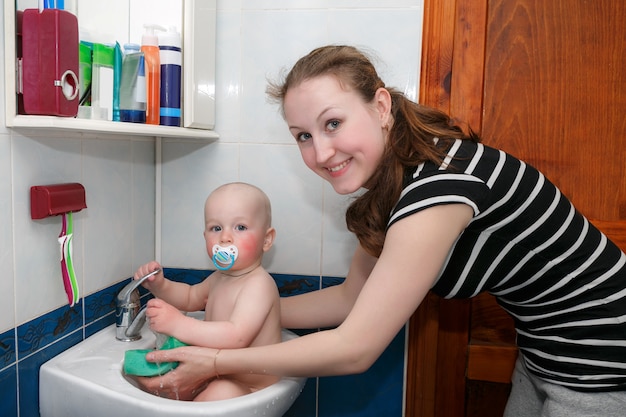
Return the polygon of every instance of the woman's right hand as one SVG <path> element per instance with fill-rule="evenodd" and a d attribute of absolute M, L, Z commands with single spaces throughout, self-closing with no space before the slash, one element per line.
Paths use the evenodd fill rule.
<path fill-rule="evenodd" d="M 158 350 L 148 353 L 147 360 L 153 362 L 179 362 L 178 367 L 162 376 L 152 377 L 133 377 L 144 391 L 165 398 L 183 400 L 192 400 L 207 384 L 215 375 L 213 367 L 214 357 L 218 350 L 203 347 L 187 346 L 169 350 Z"/>

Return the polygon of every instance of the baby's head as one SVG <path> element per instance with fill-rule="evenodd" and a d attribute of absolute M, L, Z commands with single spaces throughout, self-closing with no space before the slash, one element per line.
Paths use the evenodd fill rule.
<path fill-rule="evenodd" d="M 223 185 L 214 190 L 207 198 L 204 209 L 205 221 L 204 235 L 208 254 L 213 260 L 216 267 L 223 270 L 231 269 L 236 271 L 260 264 L 263 253 L 271 248 L 275 235 L 275 231 L 271 225 L 271 205 L 269 199 L 265 193 L 257 187 L 247 183 L 235 182 Z"/>

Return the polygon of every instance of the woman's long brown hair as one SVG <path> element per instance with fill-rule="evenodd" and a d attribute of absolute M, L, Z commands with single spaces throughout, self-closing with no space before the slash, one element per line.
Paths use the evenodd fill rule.
<path fill-rule="evenodd" d="M 470 139 L 478 142 L 478 137 L 472 133 L 466 135 L 461 128 L 454 124 L 448 115 L 438 110 L 415 103 L 394 88 L 387 88 L 391 95 L 392 101 L 391 115 L 394 119 L 389 131 L 386 149 L 375 172 L 363 187 L 368 190 L 355 199 L 346 211 L 346 221 L 348 229 L 356 235 L 362 247 L 370 254 L 376 257 L 380 255 L 384 244 L 386 229 L 390 214 L 398 199 L 403 188 L 405 171 L 426 161 L 440 162 L 444 154 L 445 146 L 438 146 L 433 139 L 439 137 L 439 145 L 451 139 Z M 315 49 L 298 61 L 287 75 L 282 84 L 270 83 L 267 92 L 270 97 L 282 104 L 288 90 L 306 80 L 324 75 L 334 75 L 344 87 L 351 88 L 361 96 L 365 103 L 371 103 L 377 90 L 386 86 L 378 75 L 370 59 L 361 51 L 351 46 L 330 45 Z"/>

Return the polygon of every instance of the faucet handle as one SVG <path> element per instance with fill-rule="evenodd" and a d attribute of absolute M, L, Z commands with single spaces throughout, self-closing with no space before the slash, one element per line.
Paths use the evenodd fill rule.
<path fill-rule="evenodd" d="M 138 288 L 143 282 L 152 276 L 155 275 L 161 271 L 161 268 L 151 272 L 147 274 L 139 279 L 135 280 L 134 279 L 128 284 L 118 293 L 117 298 L 118 305 L 123 304 L 130 302 L 131 296 L 134 290 Z"/>

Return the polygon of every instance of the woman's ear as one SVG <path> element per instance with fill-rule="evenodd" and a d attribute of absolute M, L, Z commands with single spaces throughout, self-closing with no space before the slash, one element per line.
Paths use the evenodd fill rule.
<path fill-rule="evenodd" d="M 263 251 L 266 252 L 272 247 L 274 239 L 275 239 L 276 232 L 274 228 L 270 227 L 271 228 L 267 229 L 263 245 Z"/>
<path fill-rule="evenodd" d="M 391 112 L 392 102 L 391 95 L 386 88 L 381 87 L 377 90 L 374 98 L 377 111 L 378 111 L 382 127 L 387 128 L 391 125 Z"/>

